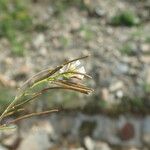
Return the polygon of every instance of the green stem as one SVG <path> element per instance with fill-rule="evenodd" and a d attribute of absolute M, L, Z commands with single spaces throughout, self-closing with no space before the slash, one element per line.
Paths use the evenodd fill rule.
<path fill-rule="evenodd" d="M 8 106 L 1 115 L 0 118 L 0 123 L 2 120 L 5 116 L 9 110 L 10 109 L 14 106 L 14 105 L 19 99 L 19 97 L 17 95 L 12 102 L 11 102 L 9 106 L 8 104 Z"/>
<path fill-rule="evenodd" d="M 54 110 L 50 110 L 42 112 L 33 113 L 22 116 L 13 120 L 8 123 L 9 124 L 15 123 L 21 120 L 35 116 L 38 116 L 47 114 L 55 112 L 58 112 L 60 110 L 56 109 L 52 109 Z"/>

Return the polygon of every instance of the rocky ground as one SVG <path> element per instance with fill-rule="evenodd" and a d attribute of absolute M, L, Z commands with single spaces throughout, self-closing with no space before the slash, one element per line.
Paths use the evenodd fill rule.
<path fill-rule="evenodd" d="M 55 66 L 63 62 L 64 60 L 79 57 L 84 54 L 91 54 L 91 57 L 83 63 L 87 71 L 94 79 L 85 82 L 96 90 L 93 95 L 86 97 L 81 94 L 58 92 L 51 93 L 43 97 L 44 102 L 38 101 L 33 107 L 38 110 L 47 107 L 61 106 L 65 109 L 74 110 L 80 110 L 89 114 L 97 114 L 93 117 L 89 117 L 76 114 L 74 120 L 68 121 L 71 124 L 81 124 L 81 119 L 89 118 L 90 126 L 99 126 L 99 128 L 91 131 L 85 131 L 84 135 L 77 135 L 77 137 L 83 136 L 81 142 L 72 143 L 71 140 L 69 145 L 73 145 L 71 150 L 82 150 L 84 146 L 89 150 L 104 149 L 108 150 L 116 147 L 125 145 L 131 149 L 135 149 L 135 147 L 143 148 L 143 150 L 147 150 L 148 148 L 146 143 L 147 139 L 150 140 L 149 129 L 150 124 L 148 115 L 150 111 L 150 35 L 150 4 L 149 0 L 135 0 L 131 1 L 125 0 L 91 0 L 75 1 L 69 2 L 66 0 L 61 1 L 38 0 L 28 1 L 27 9 L 32 19 L 30 27 L 25 31 L 18 31 L 15 37 L 16 41 L 23 41 L 21 49 L 13 51 L 12 44 L 8 38 L 3 35 L 0 39 L 0 96 L 1 106 L 6 105 L 14 94 L 14 90 L 19 86 L 28 78 L 35 73 L 43 69 Z M 60 141 L 56 139 L 59 137 L 72 139 L 70 132 L 75 132 L 76 128 L 68 125 L 66 128 L 70 131 L 64 131 L 60 129 L 61 134 L 50 142 L 42 144 L 55 149 L 55 139 L 59 144 L 58 145 L 64 145 L 64 150 L 69 141 Z M 127 112 L 135 115 L 142 114 L 138 119 L 134 116 L 123 116 L 113 119 L 112 118 Z M 51 127 L 51 122 L 47 121 L 50 127 L 50 134 L 52 134 L 54 126 Z M 43 135 L 44 142 L 47 142 L 47 131 Z M 64 120 L 71 119 L 75 116 L 64 116 Z M 28 138 L 25 138 L 21 145 L 28 143 Z M 29 139 L 35 138 L 39 135 L 32 136 L 28 133 Z M 54 117 L 56 124 L 60 115 Z M 98 116 L 96 115 L 103 112 L 104 116 Z M 145 138 L 145 133 L 148 133 L 148 137 Z M 107 114 L 111 115 L 111 117 L 105 116 Z M 65 120 L 62 126 L 66 125 Z M 124 135 L 127 129 L 128 134 Z M 18 45 L 13 45 L 14 46 L 18 48 Z M 103 126 L 98 124 L 104 123 Z M 112 128 L 111 131 L 106 130 Z M 103 130 L 107 132 L 102 133 Z"/>
<path fill-rule="evenodd" d="M 38 119 L 39 118 L 34 118 L 22 121 L 15 130 L 10 130 L 1 132 L 0 139 L 4 147 L 11 149 L 24 150 L 28 149 L 37 150 L 49 150 L 47 149 L 54 150 L 148 150 L 150 147 L 150 116 L 141 117 L 133 115 L 121 115 L 116 118 L 111 117 L 103 115 L 92 115 L 92 116 L 80 113 L 70 113 L 68 116 L 68 113 L 62 113 L 58 114 L 52 114 L 51 116 Z M 1 148 L 2 150 L 6 148 Z"/>
<path fill-rule="evenodd" d="M 17 37 L 18 41 L 23 38 L 24 34 L 26 35 L 24 46 L 23 57 L 15 56 L 22 52 L 18 51 L 12 54 L 12 49 L 9 41 L 5 38 L 1 38 L 0 43 L 1 50 L 0 61 L 0 81 L 2 85 L 15 86 L 19 84 L 38 71 L 46 68 L 55 66 L 67 59 L 78 57 L 84 54 L 91 53 L 91 58 L 84 63 L 88 74 L 92 75 L 93 79 L 89 83 L 95 90 L 94 96 L 89 100 L 78 95 L 76 96 L 80 99 L 76 105 L 76 107 L 82 107 L 95 99 L 94 103 L 98 105 L 104 104 L 106 107 L 110 107 L 114 104 L 119 105 L 123 103 L 123 107 L 119 106 L 127 111 L 128 111 L 128 104 L 133 111 L 141 110 L 145 112 L 149 111 L 148 106 L 149 108 L 150 70 L 150 57 L 149 30 L 150 32 L 149 24 L 149 1 L 132 1 L 134 2 L 113 0 L 100 1 L 98 0 L 92 1 L 84 0 L 84 8 L 80 7 L 81 3 L 73 2 L 68 4 L 59 2 L 58 4 L 51 1 L 46 0 L 44 1 L 37 1 L 31 4 L 28 8 L 32 17 L 32 30 L 27 32 L 27 36 L 25 33 L 21 34 Z M 120 13 L 125 13 L 122 15 L 127 15 L 126 19 L 117 24 L 117 20 L 113 17 Z M 62 105 L 62 101 L 64 102 L 64 106 L 69 107 L 65 100 L 60 100 L 58 95 L 58 102 L 54 102 Z M 126 14 L 126 10 L 133 12 L 130 14 Z M 70 98 L 75 96 L 70 94 Z M 73 103 L 74 100 L 69 103 Z M 145 106 L 143 110 L 143 105 Z"/>

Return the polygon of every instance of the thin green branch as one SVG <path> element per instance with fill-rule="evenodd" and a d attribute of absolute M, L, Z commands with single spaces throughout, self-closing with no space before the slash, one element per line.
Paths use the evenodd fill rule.
<path fill-rule="evenodd" d="M 57 81 L 54 81 L 55 84 L 59 86 L 63 86 L 64 88 L 68 88 L 68 89 L 80 92 L 85 94 L 89 94 L 93 91 L 90 89 L 81 88 L 75 85 L 74 86 L 68 85 L 68 84 Z"/>
<path fill-rule="evenodd" d="M 69 71 L 61 73 L 60 72 L 59 76 L 71 73 L 72 74 L 83 75 L 83 76 L 91 79 L 92 77 L 84 73 L 82 73 L 74 71 Z"/>
<path fill-rule="evenodd" d="M 51 110 L 40 112 L 28 114 L 15 119 L 8 122 L 7 124 L 12 124 L 27 118 L 31 118 L 30 117 L 43 115 L 55 112 L 58 112 L 60 110 L 58 109 L 55 109 Z"/>
<path fill-rule="evenodd" d="M 91 91 L 93 90 L 84 86 L 82 86 L 79 84 L 77 84 L 76 87 L 78 88 L 74 88 L 72 87 L 76 85 L 74 84 L 73 82 L 72 85 L 70 81 L 68 84 L 70 86 L 64 87 L 57 86 L 55 87 L 49 87 L 42 90 L 34 94 L 34 96 L 29 99 L 27 99 L 27 100 L 15 105 L 16 106 L 14 106 L 9 110 L 11 111 L 26 104 L 27 103 L 35 99 L 39 96 L 45 93 L 49 90 L 54 89 L 59 89 L 70 90 L 79 91 L 79 92 L 87 94 L 87 92 L 85 92 L 85 90 L 90 91 Z M 66 86 L 67 84 L 67 82 L 63 81 L 59 81 L 65 84 Z M 80 89 L 84 89 L 84 93 L 82 90 Z"/>
<path fill-rule="evenodd" d="M 71 82 L 63 80 L 57 80 L 62 83 L 70 86 L 74 86 L 80 88 L 87 90 L 93 91 L 93 89 L 89 88 L 82 84 Z"/>
<path fill-rule="evenodd" d="M 49 87 L 42 90 L 34 94 L 33 97 L 30 98 L 20 103 L 13 106 L 10 110 L 11 111 L 26 104 L 27 103 L 35 99 L 41 95 L 45 93 L 49 90 L 54 89 L 65 89 L 62 87 L 57 87 L 59 86 L 55 87 Z"/>
<path fill-rule="evenodd" d="M 14 114 L 25 110 L 26 109 L 21 108 L 16 110 L 11 110 L 7 113 L 6 113 L 4 117 L 5 117 L 5 118 Z"/>
<path fill-rule="evenodd" d="M 61 77 L 66 74 L 70 74 L 68 73 L 74 74 L 68 79 L 74 78 L 78 78 L 77 74 L 78 75 L 83 75 L 84 77 L 91 78 L 90 76 L 84 73 L 77 72 L 73 71 L 67 71 L 63 73 L 59 73 L 54 76 L 53 75 L 65 66 L 75 61 L 89 57 L 89 55 L 88 55 L 77 58 L 70 61 L 68 61 L 57 67 L 53 69 L 46 69 L 36 74 L 26 81 L 20 88 L 16 96 L 13 101 L 12 101 L 1 115 L 0 117 L 0 121 L 1 123 L 2 119 L 15 113 L 19 112 L 23 110 L 21 107 L 22 107 L 29 102 L 35 99 L 39 96 L 51 89 L 64 89 L 76 91 L 86 94 L 88 94 L 92 92 L 93 90 L 81 84 L 75 83 L 68 80 L 59 80 L 59 77 Z M 29 89 L 44 81 L 52 83 L 50 84 L 54 84 L 58 86 L 55 86 L 46 88 L 34 94 L 33 97 L 30 98 L 22 102 L 18 103 L 18 102 L 22 96 L 23 97 L 26 93 L 27 91 L 25 90 Z M 52 110 L 51 111 L 47 111 L 38 113 L 34 113 L 22 116 L 10 122 L 11 123 L 16 122 L 23 119 L 34 116 L 49 113 L 54 111 Z M 1 125 L 0 128 L 2 127 Z M 81 79 L 80 77 L 79 79 Z M 57 110 L 53 110 L 55 111 Z"/>
<path fill-rule="evenodd" d="M 90 56 L 88 55 L 84 56 L 82 56 L 82 57 L 71 60 L 66 62 L 59 66 L 58 66 L 54 69 L 47 69 L 40 72 L 33 76 L 24 83 L 19 89 L 20 92 L 19 93 L 25 90 L 26 88 L 31 86 L 38 82 L 50 77 L 51 76 L 61 69 L 62 67 L 72 62 L 79 60 L 84 59 Z"/>
<path fill-rule="evenodd" d="M 14 104 L 18 101 L 18 97 L 16 96 L 14 100 L 9 104 L 11 105 L 8 105 L 8 106 L 1 115 L 0 118 L 0 122 L 1 122 L 5 115 L 6 114 L 8 113 L 9 109 L 13 107 Z"/>

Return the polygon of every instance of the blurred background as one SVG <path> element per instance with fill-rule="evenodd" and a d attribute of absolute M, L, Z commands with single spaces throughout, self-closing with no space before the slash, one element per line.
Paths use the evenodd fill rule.
<path fill-rule="evenodd" d="M 94 78 L 85 82 L 85 84 L 94 89 L 94 93 L 88 96 L 74 92 L 62 91 L 54 91 L 43 95 L 35 102 L 28 106 L 28 110 L 36 112 L 54 108 L 64 108 L 61 112 L 48 115 L 41 117 L 34 117 L 20 122 L 17 129 L 0 133 L 0 150 L 24 150 L 28 149 L 33 150 L 150 150 L 150 50 L 150 0 L 25 0 L 0 0 L 0 110 L 1 112 L 11 101 L 15 95 L 18 87 L 26 80 L 37 72 L 50 67 L 55 67 L 66 60 L 72 59 L 87 54 L 91 54 L 91 57 L 82 62 L 86 69 L 86 72 Z"/>

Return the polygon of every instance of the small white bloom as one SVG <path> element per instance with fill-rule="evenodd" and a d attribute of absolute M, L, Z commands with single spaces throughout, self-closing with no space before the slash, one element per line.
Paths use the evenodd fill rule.
<path fill-rule="evenodd" d="M 84 75 L 81 75 L 86 73 L 86 72 L 84 67 L 83 66 L 79 68 L 78 71 L 79 73 L 83 73 L 82 74 L 79 74 L 77 75 L 79 79 L 83 79 L 84 77 Z"/>
<path fill-rule="evenodd" d="M 80 62 L 78 59 L 77 61 L 69 63 L 70 64 L 66 65 L 61 69 L 60 68 L 60 73 L 70 72 L 74 72 L 81 73 L 82 74 L 75 74 L 72 73 L 68 75 L 70 77 L 68 78 L 75 77 L 81 79 L 85 78 L 84 77 L 84 75 L 81 75 L 83 74 L 87 73 L 86 72 L 84 67 L 80 65 L 82 64 Z"/>

